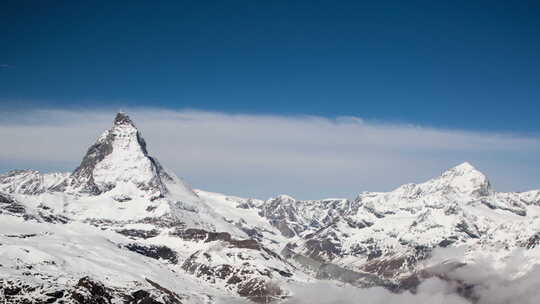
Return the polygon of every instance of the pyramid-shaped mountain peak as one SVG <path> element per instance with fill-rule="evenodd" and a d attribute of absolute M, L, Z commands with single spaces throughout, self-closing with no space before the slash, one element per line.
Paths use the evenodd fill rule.
<path fill-rule="evenodd" d="M 72 173 L 71 180 L 72 187 L 84 192 L 96 195 L 116 189 L 120 191 L 130 191 L 138 189 L 145 192 L 151 196 L 161 196 L 167 191 L 161 180 L 164 174 L 162 168 L 156 160 L 148 155 L 146 148 L 146 143 L 132 121 L 126 113 L 121 112 L 116 115 L 112 128 L 104 132 L 88 150 L 79 167 Z"/>

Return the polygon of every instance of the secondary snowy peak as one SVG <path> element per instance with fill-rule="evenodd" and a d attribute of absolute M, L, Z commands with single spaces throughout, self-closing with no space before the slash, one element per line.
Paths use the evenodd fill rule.
<path fill-rule="evenodd" d="M 474 196 L 484 196 L 489 195 L 492 191 L 488 178 L 469 163 L 465 162 L 444 172 L 441 176 L 419 185 L 421 189 L 425 192 L 431 193 L 441 191 L 451 191 L 463 194 L 468 194 Z"/>
<path fill-rule="evenodd" d="M 446 171 L 440 176 L 419 184 L 406 184 L 389 193 L 396 196 L 401 199 L 405 198 L 412 199 L 416 199 L 421 197 L 437 195 L 436 196 L 450 197 L 454 195 L 464 196 L 472 198 L 477 198 L 487 196 L 493 193 L 490 183 L 487 177 L 467 162 L 465 162 Z"/>
<path fill-rule="evenodd" d="M 96 195 L 116 189 L 124 194 L 138 190 L 142 190 L 152 197 L 163 196 L 167 191 L 162 179 L 172 179 L 164 171 L 157 161 L 148 155 L 145 141 L 129 116 L 124 113 L 117 113 L 112 128 L 104 132 L 93 145 L 89 148 L 80 165 L 72 174 L 71 186 L 84 192 Z"/>

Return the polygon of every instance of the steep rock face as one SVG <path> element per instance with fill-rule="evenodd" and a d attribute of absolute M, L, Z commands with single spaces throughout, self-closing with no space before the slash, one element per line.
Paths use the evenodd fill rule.
<path fill-rule="evenodd" d="M 110 130 L 104 132 L 93 145 L 89 148 L 80 165 L 71 176 L 70 186 L 83 192 L 97 195 L 119 187 L 122 192 L 130 191 L 134 187 L 142 191 L 147 192 L 149 197 L 156 198 L 164 195 L 168 191 L 162 179 L 173 180 L 155 159 L 149 156 L 146 147 L 146 143 L 130 118 L 125 113 L 118 113 Z"/>

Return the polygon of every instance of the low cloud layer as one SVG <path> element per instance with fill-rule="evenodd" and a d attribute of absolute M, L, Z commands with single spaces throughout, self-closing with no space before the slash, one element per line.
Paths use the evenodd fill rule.
<path fill-rule="evenodd" d="M 327 197 L 353 197 L 361 191 L 388 191 L 404 183 L 420 182 L 438 175 L 446 169 L 465 161 L 469 161 L 488 176 L 498 191 L 520 191 L 540 187 L 540 138 L 511 134 L 487 133 L 426 128 L 416 126 L 367 122 L 355 117 L 341 117 L 333 119 L 310 116 L 289 116 L 239 115 L 194 111 L 175 111 L 155 109 L 129 109 L 128 112 L 147 141 L 150 153 L 196 188 L 231 194 L 264 198 L 285 193 L 304 199 L 313 199 Z M 77 166 L 85 152 L 103 130 L 110 128 L 115 112 L 105 110 L 35 110 L 28 112 L 5 113 L 0 120 L 0 169 L 4 171 L 17 168 L 33 168 L 45 171 L 71 170 Z"/>
<path fill-rule="evenodd" d="M 343 286 L 336 286 L 335 282 L 309 284 L 293 288 L 291 298 L 286 301 L 287 304 L 302 304 L 315 303 L 338 304 L 354 304 L 358 303 L 381 304 L 470 304 L 470 301 L 463 298 L 456 293 L 449 284 L 438 279 L 430 279 L 420 286 L 418 293 L 414 294 L 407 292 L 397 294 L 380 287 L 363 289 L 347 285 Z"/>
<path fill-rule="evenodd" d="M 365 289 L 353 287 L 349 285 L 337 286 L 335 282 L 322 282 L 310 284 L 291 286 L 291 298 L 285 303 L 296 304 L 318 303 L 337 304 L 368 303 L 373 304 L 460 304 L 534 304 L 540 302 L 540 267 L 538 260 L 540 249 L 536 248 L 528 250 L 521 248 L 508 252 L 503 259 L 496 260 L 494 255 L 488 252 L 484 255 L 478 255 L 464 266 L 449 272 L 440 273 L 444 280 L 435 277 L 425 280 L 418 288 L 416 293 L 405 292 L 397 294 L 378 287 Z M 465 252 L 464 248 L 438 248 L 439 252 L 429 261 L 433 265 L 445 261 L 464 261 L 464 256 L 459 256 Z M 465 294 L 459 291 L 459 287 L 467 286 L 471 289 Z M 439 260 L 442 256 L 447 257 Z"/>

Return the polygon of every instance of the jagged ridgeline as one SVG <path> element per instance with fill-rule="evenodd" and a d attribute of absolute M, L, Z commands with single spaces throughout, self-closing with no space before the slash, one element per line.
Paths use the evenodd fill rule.
<path fill-rule="evenodd" d="M 493 189 L 487 177 L 469 163 L 463 163 L 424 183 L 403 185 L 390 192 L 363 192 L 353 199 L 298 200 L 286 195 L 264 200 L 238 197 L 192 189 L 150 155 L 145 141 L 133 121 L 124 113 L 117 113 L 111 128 L 103 133 L 90 147 L 75 171 L 65 173 L 42 173 L 31 170 L 14 170 L 0 176 L 0 299 L 12 303 L 221 303 L 223 299 L 241 298 L 253 302 L 303 302 L 294 298 L 293 286 L 308 286 L 322 280 L 363 288 L 378 286 L 396 294 L 415 290 L 427 279 L 436 277 L 453 285 L 465 301 L 478 301 L 474 283 L 453 279 L 452 273 L 488 255 L 495 261 L 504 261 L 516 249 L 531 266 L 540 263 L 540 191 L 502 193 Z M 460 249 L 463 254 L 442 262 L 435 258 L 435 252 L 445 248 Z"/>

